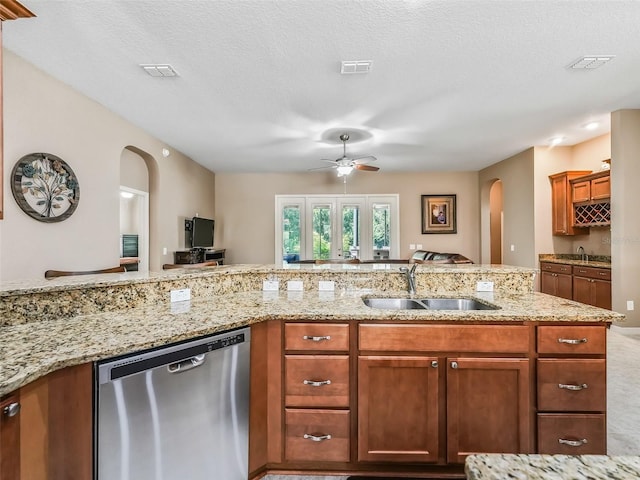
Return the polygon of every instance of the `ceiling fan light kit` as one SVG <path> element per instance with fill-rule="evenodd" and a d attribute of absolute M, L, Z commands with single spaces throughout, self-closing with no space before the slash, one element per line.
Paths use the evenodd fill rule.
<path fill-rule="evenodd" d="M 343 177 L 348 176 L 353 170 L 372 171 L 378 171 L 379 167 L 368 165 L 368 162 L 377 161 L 375 157 L 370 155 L 358 157 L 347 157 L 346 152 L 346 143 L 350 138 L 348 133 L 342 133 L 339 137 L 343 144 L 343 157 L 334 160 L 326 159 L 322 159 L 322 161 L 331 163 L 333 165 L 310 169 L 311 170 L 319 170 L 333 168 L 337 169 L 337 177 Z"/>

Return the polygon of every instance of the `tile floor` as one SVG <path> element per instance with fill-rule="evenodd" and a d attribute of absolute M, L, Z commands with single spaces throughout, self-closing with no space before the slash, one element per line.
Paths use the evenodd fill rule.
<path fill-rule="evenodd" d="M 608 331 L 607 359 L 607 379 L 608 389 L 607 396 L 608 414 L 607 418 L 608 428 L 608 455 L 640 455 L 640 329 L 626 330 L 614 327 Z M 263 480 L 346 480 L 346 476 L 306 476 L 284 475 L 267 475 Z"/>

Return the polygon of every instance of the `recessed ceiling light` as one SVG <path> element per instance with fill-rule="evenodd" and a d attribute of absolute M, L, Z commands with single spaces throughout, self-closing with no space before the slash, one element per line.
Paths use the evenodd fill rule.
<path fill-rule="evenodd" d="M 583 69 L 592 70 L 597 68 L 603 65 L 611 60 L 616 57 L 613 55 L 591 55 L 587 56 L 584 56 L 577 59 L 567 66 L 568 69 Z"/>
<path fill-rule="evenodd" d="M 592 121 L 584 125 L 583 126 L 584 129 L 589 130 L 594 130 L 599 127 L 600 123 L 596 121 Z"/>
<path fill-rule="evenodd" d="M 549 144 L 552 146 L 554 146 L 558 145 L 564 141 L 565 139 L 565 137 L 559 136 L 558 137 L 554 137 L 549 140 Z"/>
<path fill-rule="evenodd" d="M 121 191 L 120 194 L 122 198 L 129 199 L 134 197 L 134 194 L 130 192 L 126 191 Z"/>

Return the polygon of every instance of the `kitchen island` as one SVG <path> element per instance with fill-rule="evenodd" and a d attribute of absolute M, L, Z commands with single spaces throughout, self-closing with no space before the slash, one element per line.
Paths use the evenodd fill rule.
<path fill-rule="evenodd" d="M 83 387 L 78 404 L 91 406 L 91 362 L 250 325 L 252 329 L 252 421 L 250 471 L 254 477 L 266 471 L 353 472 L 387 471 L 410 475 L 427 470 L 460 473 L 467 453 L 510 450 L 515 453 L 535 453 L 540 447 L 535 444 L 539 417 L 554 429 L 557 414 L 573 423 L 587 422 L 597 439 L 586 448 L 603 449 L 604 406 L 603 401 L 606 327 L 612 322 L 624 320 L 620 314 L 532 291 L 535 270 L 516 267 L 471 265 L 418 266 L 415 297 L 467 297 L 499 307 L 493 310 L 389 310 L 366 307 L 363 297 L 411 297 L 406 291 L 406 277 L 393 265 L 365 265 L 277 266 L 249 265 L 217 267 L 199 272 L 179 271 L 145 274 L 135 272 L 0 285 L 3 348 L 0 354 L 0 395 L 29 392 L 32 386 L 56 376 L 56 383 L 48 386 L 49 396 L 59 387 L 63 398 L 75 389 L 62 386 L 57 376 L 71 371 L 72 385 Z M 562 357 L 563 366 L 586 367 L 593 385 L 583 394 L 595 396 L 586 415 L 553 405 L 543 412 L 535 409 L 536 391 L 548 388 L 548 377 L 536 379 L 537 364 L 543 362 L 553 378 L 557 357 Z M 304 426 L 335 426 L 333 441 L 301 441 Z M 192 301 L 169 303 L 170 290 L 190 288 Z M 313 370 L 326 367 L 337 376 L 326 389 L 314 387 L 326 372 Z M 489 408 L 496 435 L 480 421 L 487 416 L 473 408 Z M 309 390 L 299 388 L 297 375 L 313 376 Z M 76 418 L 85 441 L 91 432 L 86 419 Z M 493 282 L 493 292 L 476 292 L 477 282 Z M 289 280 L 302 281 L 304 292 L 287 290 Z M 279 281 L 277 291 L 262 291 L 263 281 Z M 395 434 L 381 438 L 368 420 Z M 319 281 L 333 282 L 334 291 L 320 291 Z M 419 434 L 402 438 L 408 424 Z M 484 444 L 478 445 L 477 429 L 484 429 Z M 470 385 L 487 385 L 489 394 Z"/>

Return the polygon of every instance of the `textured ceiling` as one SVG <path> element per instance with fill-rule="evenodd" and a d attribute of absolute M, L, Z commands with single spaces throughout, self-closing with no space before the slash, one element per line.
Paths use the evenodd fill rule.
<path fill-rule="evenodd" d="M 21 0 L 38 18 L 6 22 L 2 30 L 5 47 L 159 138 L 215 172 L 301 172 L 324 165 L 319 159 L 341 157 L 339 131 L 354 131 L 346 152 L 352 156 L 375 154 L 381 171 L 477 170 L 534 145 L 545 145 L 552 136 L 564 135 L 569 145 L 609 131 L 609 112 L 623 108 L 640 108 L 640 1 L 408 0 L 190 0 Z M 565 67 L 580 56 L 614 54 L 614 60 L 594 71 L 571 71 Z M 157 79 L 146 75 L 138 64 L 170 63 L 181 76 Z M 340 75 L 341 60 L 373 60 L 372 71 L 366 75 Z M 592 118 L 604 122 L 599 130 L 587 131 L 581 127 Z"/>

